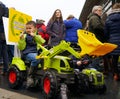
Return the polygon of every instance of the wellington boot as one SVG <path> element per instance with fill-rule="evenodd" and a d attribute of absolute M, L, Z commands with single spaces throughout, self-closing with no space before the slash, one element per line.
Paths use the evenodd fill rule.
<path fill-rule="evenodd" d="M 33 78 L 29 77 L 27 77 L 27 83 L 26 84 L 27 88 L 32 87 L 34 85 L 34 81 Z"/>

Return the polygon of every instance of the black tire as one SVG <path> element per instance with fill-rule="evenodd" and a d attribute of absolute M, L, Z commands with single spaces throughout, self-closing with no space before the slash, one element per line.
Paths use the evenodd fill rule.
<path fill-rule="evenodd" d="M 89 80 L 88 76 L 84 74 L 81 72 L 75 71 L 75 83 L 76 87 L 75 85 L 76 89 L 77 87 L 76 91 L 79 91 L 75 93 L 85 93 L 89 91 L 89 87 L 90 85 L 89 84 Z"/>
<path fill-rule="evenodd" d="M 44 98 L 45 99 L 55 99 L 56 95 L 57 97 L 58 89 L 58 85 L 56 75 L 54 71 L 50 70 L 48 71 L 46 71 L 43 77 L 42 83 L 42 87 Z"/>
<path fill-rule="evenodd" d="M 25 71 L 23 72 L 24 71 L 19 71 L 19 69 L 14 65 L 15 66 L 11 66 L 8 71 L 8 81 L 9 87 L 13 89 L 18 89 L 21 85 L 22 87 L 23 81 L 24 79 L 25 81 Z"/>

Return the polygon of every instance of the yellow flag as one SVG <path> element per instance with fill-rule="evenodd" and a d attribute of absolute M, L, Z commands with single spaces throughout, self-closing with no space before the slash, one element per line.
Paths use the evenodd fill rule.
<path fill-rule="evenodd" d="M 9 11 L 9 22 L 8 33 L 9 31 L 8 36 L 8 41 L 11 42 L 18 42 L 21 31 L 22 33 L 25 29 L 25 25 L 28 21 L 32 20 L 32 17 L 28 15 L 18 11 L 12 8 L 10 8 Z"/>

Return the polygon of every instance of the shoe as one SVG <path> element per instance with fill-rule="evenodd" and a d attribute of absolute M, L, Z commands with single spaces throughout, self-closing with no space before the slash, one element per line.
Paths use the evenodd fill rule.
<path fill-rule="evenodd" d="M 114 80 L 117 81 L 119 80 L 119 75 L 118 74 L 114 74 Z"/>
<path fill-rule="evenodd" d="M 26 87 L 28 88 L 33 86 L 34 82 L 32 78 L 30 77 L 28 77 L 27 80 Z"/>

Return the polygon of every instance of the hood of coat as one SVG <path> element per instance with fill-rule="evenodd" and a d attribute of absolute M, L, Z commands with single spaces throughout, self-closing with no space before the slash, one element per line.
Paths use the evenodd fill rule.
<path fill-rule="evenodd" d="M 114 9 L 107 15 L 109 16 L 108 19 L 112 21 L 116 21 L 120 20 L 120 9 Z"/>

